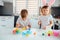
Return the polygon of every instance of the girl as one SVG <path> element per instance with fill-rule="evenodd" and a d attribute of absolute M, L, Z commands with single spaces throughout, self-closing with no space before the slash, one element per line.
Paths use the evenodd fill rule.
<path fill-rule="evenodd" d="M 21 17 L 19 17 L 16 23 L 16 27 L 20 28 L 18 27 L 22 28 L 24 27 L 28 28 L 29 27 L 30 28 L 31 27 L 30 22 L 30 21 L 27 16 L 28 16 L 28 11 L 25 9 L 24 8 L 21 12 Z"/>
<path fill-rule="evenodd" d="M 42 29 L 51 28 L 53 24 L 53 19 L 50 13 L 50 10 L 48 6 L 43 6 L 40 11 L 41 11 L 40 15 L 41 14 L 38 19 L 39 19 L 38 24 L 42 26 L 41 27 Z"/>

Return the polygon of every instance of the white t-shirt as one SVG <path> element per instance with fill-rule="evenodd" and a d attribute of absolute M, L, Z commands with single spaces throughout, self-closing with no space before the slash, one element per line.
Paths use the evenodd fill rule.
<path fill-rule="evenodd" d="M 41 23 L 41 28 L 46 27 L 44 26 L 48 27 L 48 24 L 49 26 L 51 19 L 53 22 L 53 18 L 52 15 L 42 16 L 43 15 L 39 16 L 38 20 L 41 21 L 42 25 Z"/>
<path fill-rule="evenodd" d="M 28 18 L 25 19 L 27 20 L 23 20 L 21 19 L 23 18 L 19 17 L 16 23 L 20 24 L 21 26 L 22 27 L 30 25 L 30 19 Z"/>

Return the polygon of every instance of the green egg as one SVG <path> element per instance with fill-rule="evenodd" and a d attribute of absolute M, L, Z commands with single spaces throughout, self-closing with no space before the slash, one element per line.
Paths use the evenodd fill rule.
<path fill-rule="evenodd" d="M 16 32 L 18 35 L 21 31 L 20 30 L 16 30 Z"/>
<path fill-rule="evenodd" d="M 46 34 L 42 33 L 42 37 L 43 36 Z"/>

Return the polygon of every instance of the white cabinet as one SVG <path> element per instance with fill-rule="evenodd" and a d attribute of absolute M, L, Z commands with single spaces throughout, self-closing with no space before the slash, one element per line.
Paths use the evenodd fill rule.
<path fill-rule="evenodd" d="M 0 0 L 0 5 L 3 6 L 4 6 L 4 4 L 2 0 Z"/>
<path fill-rule="evenodd" d="M 13 3 L 13 0 L 3 0 L 4 2 L 8 2 Z"/>
<path fill-rule="evenodd" d="M 0 16 L 0 27 L 6 27 L 13 28 L 14 26 L 14 16 Z"/>

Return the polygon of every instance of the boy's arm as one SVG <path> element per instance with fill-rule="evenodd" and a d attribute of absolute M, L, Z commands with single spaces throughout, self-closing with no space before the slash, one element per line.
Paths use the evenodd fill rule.
<path fill-rule="evenodd" d="M 28 27 L 31 28 L 31 22 L 29 20 Z"/>
<path fill-rule="evenodd" d="M 29 23 L 28 27 L 31 28 L 31 25 Z"/>
<path fill-rule="evenodd" d="M 19 28 L 20 26 L 20 24 L 16 23 L 16 27 Z"/>
<path fill-rule="evenodd" d="M 28 27 L 31 28 L 31 22 L 29 17 L 28 20 Z"/>
<path fill-rule="evenodd" d="M 21 26 L 20 22 L 20 18 L 18 18 L 16 23 L 16 27 L 19 28 Z"/>

